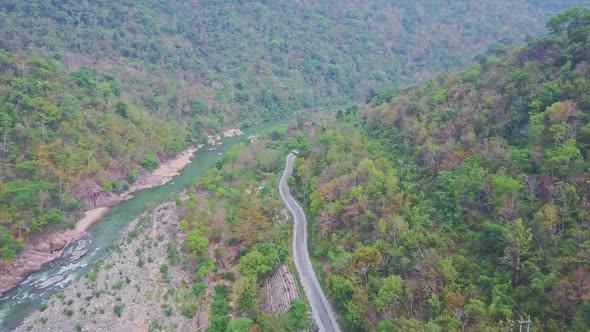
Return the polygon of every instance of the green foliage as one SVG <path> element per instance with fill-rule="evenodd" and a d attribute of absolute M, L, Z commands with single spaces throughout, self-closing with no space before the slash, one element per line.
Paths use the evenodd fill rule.
<path fill-rule="evenodd" d="M 237 308 L 243 312 L 247 312 L 252 311 L 256 307 L 259 296 L 257 281 L 255 276 L 245 276 L 238 281 L 234 287 L 235 297 L 235 303 L 237 304 Z"/>
<path fill-rule="evenodd" d="M 157 158 L 151 151 L 150 153 L 146 154 L 144 158 L 141 162 L 140 165 L 146 169 L 150 172 L 151 172 L 157 168 L 159 163 Z"/>
<path fill-rule="evenodd" d="M 207 286 L 205 282 L 197 282 L 193 285 L 192 290 L 192 294 L 195 296 L 199 296 L 205 294 L 205 292 L 207 288 Z"/>
<path fill-rule="evenodd" d="M 210 325 L 207 331 L 212 332 L 225 332 L 227 329 L 230 321 L 229 312 L 230 314 L 230 309 L 228 297 L 228 290 L 226 286 L 222 284 L 218 284 L 220 285 L 216 285 L 212 304 L 211 305 L 210 321 Z"/>
<path fill-rule="evenodd" d="M 237 319 L 232 319 L 229 323 L 227 328 L 227 332 L 248 332 L 253 323 L 251 319 L 247 318 L 235 318 Z"/>
<path fill-rule="evenodd" d="M 181 314 L 188 319 L 192 319 L 194 317 L 198 310 L 198 308 L 197 304 L 193 302 L 188 302 L 190 303 L 185 303 L 181 306 L 180 311 Z"/>
<path fill-rule="evenodd" d="M 288 316 L 285 314 L 274 314 L 262 313 L 260 316 L 258 321 L 261 326 L 263 331 L 275 332 L 279 332 L 288 331 L 289 327 L 288 326 Z"/>
<path fill-rule="evenodd" d="M 163 279 L 166 281 L 168 281 L 169 277 L 169 269 L 168 265 L 164 264 L 161 264 L 159 269 Z"/>
<path fill-rule="evenodd" d="M 397 302 L 401 300 L 404 293 L 403 282 L 400 276 L 392 275 L 387 277 L 382 280 L 382 284 L 379 289 L 378 295 L 375 300 L 375 304 L 379 310 L 387 310 Z"/>
<path fill-rule="evenodd" d="M 258 250 L 254 249 L 247 254 L 240 258 L 238 267 L 241 274 L 247 277 L 252 277 L 256 280 L 259 279 L 266 274 L 271 271 L 271 267 L 268 263 L 268 259 L 261 253 Z"/>
<path fill-rule="evenodd" d="M 0 179 L 0 247 L 6 247 L 17 253 L 29 236 L 50 228 L 64 228 L 80 217 L 81 199 L 89 199 L 84 195 L 93 194 L 99 188 L 108 191 L 122 191 L 133 181 L 147 147 L 156 154 L 170 153 L 176 137 L 181 140 L 185 140 L 184 128 L 180 126 L 173 127 L 167 119 L 156 118 L 137 106 L 123 102 L 120 98 L 120 82 L 110 75 L 104 75 L 86 68 L 67 73 L 58 61 L 41 58 L 27 58 L 2 51 L 0 55 L 0 122 Z M 153 163 L 148 162 L 143 164 L 151 169 Z M 8 263 L 4 258 L 0 264 Z"/>
<path fill-rule="evenodd" d="M 341 114 L 335 125 L 321 133 L 305 132 L 311 144 L 310 154 L 298 157 L 293 182 L 302 201 L 307 203 L 312 221 L 312 251 L 325 271 L 326 290 L 347 329 L 388 331 L 509 330 L 520 315 L 530 315 L 538 329 L 550 331 L 587 329 L 587 304 L 583 299 L 580 281 L 590 278 L 586 255 L 590 232 L 583 222 L 589 216 L 585 204 L 590 192 L 582 183 L 587 183 L 590 148 L 588 77 L 586 67 L 590 59 L 587 42 L 590 31 L 589 9 L 574 8 L 552 19 L 549 24 L 552 34 L 512 52 L 484 59 L 464 72 L 450 74 L 399 94 L 388 103 L 376 95 L 356 119 Z"/>
<path fill-rule="evenodd" d="M 190 252 L 198 256 L 202 256 L 208 253 L 208 242 L 207 238 L 203 236 L 199 230 L 194 230 L 189 232 L 187 236 L 186 243 L 188 247 Z"/>
<path fill-rule="evenodd" d="M 180 259 L 180 254 L 176 246 L 172 243 L 168 243 L 166 248 L 168 257 L 169 260 L 172 265 L 176 264 Z"/>
<path fill-rule="evenodd" d="M 119 303 L 115 305 L 113 310 L 114 310 L 115 315 L 119 318 L 121 318 L 123 314 L 124 305 Z"/>
<path fill-rule="evenodd" d="M 42 312 L 44 311 L 48 308 L 48 304 L 46 303 L 41 303 L 39 306 L 38 310 Z"/>
<path fill-rule="evenodd" d="M 117 0 L 84 4 L 71 0 L 56 1 L 38 0 L 33 4 L 16 0 L 7 0 L 0 6 L 1 40 L 7 41 L 3 47 L 26 54 L 41 54 L 48 58 L 58 58 L 69 68 L 79 67 L 78 59 L 86 59 L 86 63 L 99 63 L 118 79 L 105 83 L 96 78 L 94 70 L 86 69 L 70 75 L 77 87 L 115 106 L 117 117 L 126 118 L 125 108 L 114 99 L 124 95 L 155 112 L 185 116 L 189 128 L 193 128 L 190 139 L 196 141 L 202 140 L 202 128 L 215 129 L 227 119 L 248 124 L 266 118 L 279 116 L 287 111 L 345 104 L 363 98 L 374 90 L 386 102 L 396 93 L 395 82 L 414 82 L 473 59 L 474 55 L 493 48 L 493 43 L 514 43 L 544 31 L 542 23 L 548 14 L 566 6 L 560 2 L 537 1 L 461 2 L 450 6 L 446 0 L 434 0 L 418 6 L 413 0 L 396 1 L 395 8 L 381 1 L 352 1 L 335 6 L 328 2 L 308 2 L 301 4 L 283 0 L 270 2 L 200 1 L 196 11 L 193 3 L 181 1 L 162 2 Z M 58 69 L 51 61 L 35 60 L 35 72 L 42 77 L 53 76 Z M 575 35 L 577 30 L 565 17 L 551 25 Z M 0 55 L 0 70 L 15 60 L 9 53 Z"/>
<path fill-rule="evenodd" d="M 308 310 L 306 305 L 304 301 L 298 299 L 291 302 L 291 306 L 288 312 L 288 326 L 291 331 L 299 331 L 308 327 L 309 321 Z"/>

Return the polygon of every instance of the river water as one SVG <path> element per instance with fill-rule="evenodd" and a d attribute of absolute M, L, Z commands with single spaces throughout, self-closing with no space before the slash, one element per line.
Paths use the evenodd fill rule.
<path fill-rule="evenodd" d="M 257 135 L 285 121 L 277 120 L 247 128 L 241 136 L 222 139 L 222 144 L 214 147 L 208 145 L 196 152 L 191 163 L 184 168 L 172 181 L 163 186 L 135 192 L 134 197 L 113 207 L 109 214 L 95 225 L 89 232 L 87 236 L 69 246 L 62 257 L 50 263 L 41 270 L 28 276 L 19 286 L 4 294 L 0 301 L 0 331 L 8 331 L 16 327 L 31 311 L 36 310 L 41 303 L 68 285 L 79 277 L 88 273 L 96 261 L 101 259 L 107 255 L 112 244 L 117 242 L 121 232 L 127 224 L 148 210 L 155 207 L 166 199 L 171 198 L 178 194 L 198 177 L 205 173 L 220 157 L 222 153 L 235 144 L 245 141 L 249 135 L 253 134 Z M 87 254 L 80 259 L 74 262 L 70 260 L 72 252 L 80 248 L 88 249 Z"/>

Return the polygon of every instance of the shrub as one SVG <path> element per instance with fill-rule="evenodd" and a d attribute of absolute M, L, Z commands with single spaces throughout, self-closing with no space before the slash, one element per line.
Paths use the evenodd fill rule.
<path fill-rule="evenodd" d="M 181 309 L 181 314 L 187 318 L 190 319 L 192 319 L 197 311 L 198 308 L 196 304 L 194 303 L 189 303 L 184 305 L 183 305 Z"/>
<path fill-rule="evenodd" d="M 155 155 L 151 152 L 147 154 L 141 162 L 140 165 L 150 172 L 154 171 L 158 166 L 159 162 Z"/>
<path fill-rule="evenodd" d="M 124 305 L 122 304 L 117 304 L 116 306 L 115 304 L 114 311 L 115 315 L 120 318 L 122 317 Z"/>
<path fill-rule="evenodd" d="M 162 264 L 160 267 L 160 271 L 164 280 L 168 280 L 169 276 L 169 270 L 167 265 L 166 264 Z"/>
<path fill-rule="evenodd" d="M 249 318 L 238 318 L 230 321 L 227 327 L 227 331 L 230 332 L 248 332 L 253 323 Z"/>
<path fill-rule="evenodd" d="M 205 293 L 207 286 L 204 282 L 198 282 L 194 284 L 192 288 L 192 293 L 194 296 L 198 296 Z"/>

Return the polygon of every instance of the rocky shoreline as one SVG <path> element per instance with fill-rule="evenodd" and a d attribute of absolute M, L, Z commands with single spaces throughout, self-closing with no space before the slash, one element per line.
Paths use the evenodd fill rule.
<path fill-rule="evenodd" d="M 184 239 L 178 231 L 179 215 L 183 209 L 172 202 L 165 202 L 129 223 L 123 232 L 115 250 L 95 265 L 92 273 L 75 281 L 60 293 L 48 299 L 46 303 L 26 318 L 14 331 L 73 331 L 77 330 L 92 331 L 146 331 L 152 328 L 159 327 L 165 330 L 192 330 L 194 326 L 204 326 L 207 322 L 207 315 L 205 311 L 209 308 L 210 288 L 205 289 L 198 300 L 192 289 L 192 278 L 185 263 L 178 258 L 171 259 L 171 253 L 177 256 Z"/>
<path fill-rule="evenodd" d="M 120 194 L 109 192 L 96 192 L 84 198 L 85 216 L 77 222 L 74 229 L 66 230 L 55 230 L 36 235 L 29 239 L 24 250 L 18 254 L 13 263 L 5 267 L 0 275 L 0 296 L 9 290 L 17 286 L 29 275 L 41 269 L 43 265 L 61 257 L 68 245 L 84 237 L 89 229 L 109 212 L 111 207 L 122 201 L 132 198 L 134 192 L 163 185 L 169 182 L 185 167 L 190 163 L 192 158 L 197 151 L 205 145 L 201 144 L 187 149 L 175 157 L 161 163 L 159 167 L 151 173 L 144 171 L 140 173 L 134 184 L 126 191 Z M 236 128 L 232 128 L 224 131 L 220 134 L 208 136 L 208 144 L 219 145 L 221 138 L 233 137 L 244 134 L 241 130 Z"/>

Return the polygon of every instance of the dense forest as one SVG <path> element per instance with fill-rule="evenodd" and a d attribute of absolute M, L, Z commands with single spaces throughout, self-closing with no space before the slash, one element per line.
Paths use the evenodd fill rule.
<path fill-rule="evenodd" d="M 530 315 L 533 329 L 539 331 L 587 331 L 590 327 L 590 245 L 588 156 L 590 140 L 590 10 L 574 8 L 551 18 L 548 24 L 549 36 L 532 42 L 517 50 L 483 58 L 468 69 L 428 81 L 424 86 L 410 89 L 387 101 L 375 97 L 369 105 L 360 109 L 353 106 L 337 113 L 338 123 L 323 132 L 316 128 L 308 132 L 310 147 L 298 161 L 295 179 L 301 200 L 305 201 L 313 221 L 313 251 L 328 294 L 340 314 L 341 321 L 347 330 L 412 331 L 508 331 L 518 328 L 517 320 Z"/>
<path fill-rule="evenodd" d="M 393 5 L 385 1 L 335 3 L 331 1 L 314 2 L 154 1 L 20 1 L 9 0 L 0 2 L 0 123 L 1 127 L 0 210 L 0 243 L 2 264 L 13 259 L 29 236 L 49 227 L 71 224 L 79 215 L 83 192 L 123 192 L 142 171 L 155 169 L 159 159 L 202 141 L 206 135 L 232 123 L 246 125 L 295 110 L 329 107 L 375 95 L 385 100 L 396 93 L 398 83 L 412 82 L 472 60 L 475 54 L 495 53 L 542 31 L 544 18 L 569 4 L 543 1 L 527 2 L 502 1 L 494 3 L 431 1 L 427 6 L 404 0 Z"/>
<path fill-rule="evenodd" d="M 296 331 L 313 328 L 306 300 L 297 298 L 288 309 L 271 313 L 261 299 L 275 274 L 293 270 L 290 261 L 291 220 L 276 190 L 285 155 L 292 150 L 300 151 L 290 183 L 309 218 L 310 244 L 316 271 L 345 331 L 512 331 L 521 317 L 530 318 L 535 331 L 590 330 L 590 160 L 590 11 L 577 6 L 546 19 L 568 7 L 586 1 L 458 1 L 436 0 L 423 4 L 408 0 L 333 1 L 129 0 L 98 1 L 4 0 L 0 4 L 0 271 L 9 264 L 32 236 L 45 230 L 69 227 L 80 217 L 86 193 L 123 193 L 144 173 L 155 170 L 159 161 L 205 141 L 208 135 L 234 125 L 245 126 L 302 111 L 324 110 L 321 122 L 311 113 L 230 150 L 175 203 L 182 214 L 177 234 L 182 241 L 170 249 L 159 272 L 166 282 L 169 266 L 181 266 L 191 277 L 180 314 L 192 318 L 210 304 L 208 331 Z M 470 63 L 463 71 L 441 74 Z"/>
<path fill-rule="evenodd" d="M 0 261 L 10 261 L 21 248 L 28 236 L 46 228 L 71 224 L 80 213 L 80 201 L 76 199 L 88 191 L 124 191 L 133 182 L 141 167 L 151 170 L 157 166 L 158 156 L 176 153 L 184 149 L 191 140 L 202 139 L 192 134 L 185 134 L 183 127 L 156 118 L 143 108 L 128 104 L 121 99 L 121 82 L 111 76 L 84 69 L 67 73 L 57 61 L 38 58 L 24 58 L 0 50 Z"/>
<path fill-rule="evenodd" d="M 186 1 L 126 0 L 104 1 L 60 1 L 44 0 L 28 1 L 8 0 L 0 3 L 0 47 L 13 52 L 25 52 L 61 61 L 70 70 L 88 67 L 116 75 L 123 83 L 123 96 L 129 101 L 155 111 L 165 112 L 178 116 L 197 116 L 210 125 L 232 120 L 248 122 L 283 114 L 289 110 L 327 107 L 365 98 L 372 90 L 425 79 L 448 68 L 455 68 L 481 54 L 501 49 L 502 45 L 519 43 L 528 37 L 542 34 L 546 17 L 569 5 L 562 1 L 496 1 L 492 2 L 435 0 L 424 4 L 406 0 L 393 3 L 383 0 L 338 2 L 332 1 Z"/>

